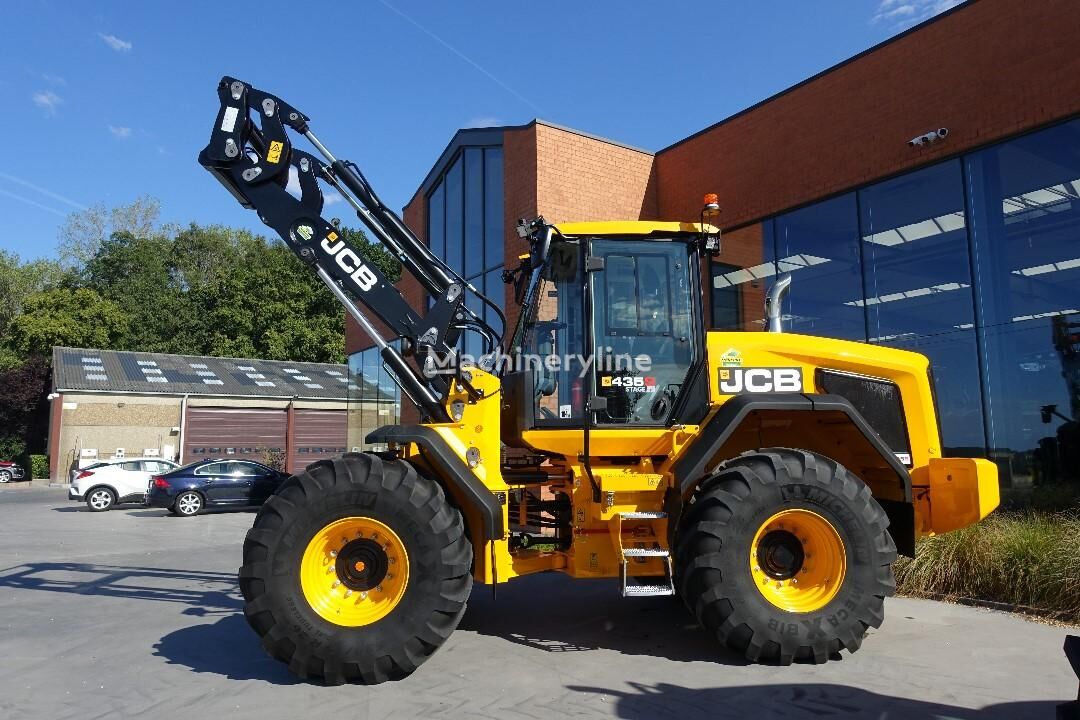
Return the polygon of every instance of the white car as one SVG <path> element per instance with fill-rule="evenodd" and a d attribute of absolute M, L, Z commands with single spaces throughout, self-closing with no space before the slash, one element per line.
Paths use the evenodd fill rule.
<path fill-rule="evenodd" d="M 80 470 L 74 471 L 69 492 L 69 499 L 76 501 L 84 501 L 90 510 L 96 512 L 108 510 L 118 503 L 136 502 L 142 503 L 152 476 L 170 471 L 178 467 L 176 463 L 158 458 L 124 458 L 96 463 Z"/>

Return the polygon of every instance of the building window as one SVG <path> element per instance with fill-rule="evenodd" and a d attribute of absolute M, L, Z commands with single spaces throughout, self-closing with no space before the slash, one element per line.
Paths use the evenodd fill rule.
<path fill-rule="evenodd" d="M 350 355 L 349 359 L 348 394 L 348 440 L 349 450 L 385 450 L 383 446 L 366 442 L 366 437 L 371 431 L 383 426 L 400 423 L 400 409 L 401 397 L 400 390 L 384 367 L 379 348 L 373 347 Z"/>
<path fill-rule="evenodd" d="M 503 156 L 501 147 L 464 147 L 428 193 L 428 236 L 431 250 L 467 281 L 498 304 L 502 304 L 504 289 L 501 277 L 504 259 L 503 186 Z M 498 330 L 499 322 L 494 312 L 480 303 L 477 297 L 470 293 L 466 297 L 466 305 Z M 463 350 L 475 357 L 484 352 L 479 336 L 474 333 L 465 333 Z"/>
<path fill-rule="evenodd" d="M 966 161 L 975 231 L 974 253 L 987 385 L 986 420 L 991 456 L 998 461 L 1005 482 L 1019 485 L 1080 480 L 1080 241 L 1080 121 L 1073 121 L 972 154 Z"/>
<path fill-rule="evenodd" d="M 977 356 L 969 246 L 960 161 L 949 161 L 870 186 L 858 192 L 859 222 L 862 239 L 863 298 L 852 298 L 849 306 L 865 310 L 869 342 L 912 350 L 929 356 L 937 382 L 946 455 L 985 454 L 980 377 Z M 858 290 L 852 282 L 847 290 L 857 295 Z"/>
<path fill-rule="evenodd" d="M 738 285 L 732 284 L 728 279 L 732 274 L 742 270 L 739 266 L 714 260 L 710 262 L 711 311 L 710 324 L 711 328 L 719 330 L 740 330 L 742 320 L 741 303 L 742 292 Z"/>
<path fill-rule="evenodd" d="M 777 273 L 792 273 L 793 284 L 784 309 L 784 328 L 793 332 L 849 339 L 866 340 L 866 333 L 859 282 L 859 236 L 855 194 L 849 193 L 775 218 L 773 230 Z"/>

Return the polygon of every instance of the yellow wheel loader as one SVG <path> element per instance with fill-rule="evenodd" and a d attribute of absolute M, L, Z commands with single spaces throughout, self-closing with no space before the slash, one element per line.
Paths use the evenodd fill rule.
<path fill-rule="evenodd" d="M 701 257 L 719 248 L 719 231 L 704 222 L 718 207 L 709 196 L 700 222 L 614 222 L 551 224 L 538 217 L 517 227 L 528 251 L 504 276 L 521 308 L 512 334 L 487 322 L 465 299 L 474 295 L 502 320 L 501 302 L 485 298 L 413 234 L 380 200 L 355 164 L 335 158 L 311 131 L 308 117 L 284 101 L 228 76 L 218 86 L 220 109 L 200 163 L 279 235 L 320 277 L 379 349 L 385 366 L 422 416 L 420 424 L 379 427 L 367 439 L 390 449 L 317 462 L 291 479 L 263 506 L 246 538 L 239 577 L 248 621 L 268 651 L 300 676 L 330 683 L 376 683 L 409 675 L 441 646 L 462 618 L 474 582 L 496 586 L 533 573 L 558 572 L 577 578 L 610 578 L 625 598 L 678 594 L 705 631 L 752 662 L 820 662 L 860 647 L 868 628 L 881 625 L 897 552 L 912 555 L 917 537 L 962 528 L 986 516 L 999 503 L 996 467 L 985 459 L 943 458 L 930 365 L 923 355 L 874 345 L 780 333 L 780 306 L 791 277 L 779 279 L 767 296 L 767 332 L 706 332 L 702 310 Z M 426 311 L 410 307 L 394 287 L 323 218 L 322 184 L 335 188 L 353 206 L 369 233 L 392 252 L 431 297 Z M 478 333 L 488 352 L 470 359 L 458 349 L 464 333 Z M 294 148 L 290 134 L 305 135 L 317 154 Z"/>

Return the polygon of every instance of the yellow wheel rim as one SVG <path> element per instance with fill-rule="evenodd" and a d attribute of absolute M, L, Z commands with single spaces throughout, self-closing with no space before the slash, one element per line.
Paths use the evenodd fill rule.
<path fill-rule="evenodd" d="M 326 620 L 339 626 L 356 627 L 372 624 L 387 616 L 400 602 L 408 585 L 409 561 L 405 547 L 396 533 L 380 521 L 365 517 L 348 517 L 329 524 L 316 533 L 308 544 L 301 561 L 300 578 L 303 595 L 314 611 Z"/>
<path fill-rule="evenodd" d="M 752 576 L 759 591 L 773 605 L 786 611 L 800 613 L 813 612 L 826 606 L 837 594 L 843 584 L 846 571 L 846 552 L 842 539 L 833 525 L 821 515 L 805 509 L 789 509 L 774 514 L 759 527 L 751 545 L 749 562 Z"/>

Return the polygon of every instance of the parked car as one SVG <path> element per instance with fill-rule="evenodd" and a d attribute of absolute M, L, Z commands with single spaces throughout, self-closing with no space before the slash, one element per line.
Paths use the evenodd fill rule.
<path fill-rule="evenodd" d="M 118 503 L 142 503 L 151 477 L 178 468 L 176 463 L 158 458 L 128 458 L 98 462 L 74 472 L 69 491 L 69 500 L 84 501 L 90 510 L 96 512 L 108 510 Z"/>
<path fill-rule="evenodd" d="M 290 475 L 253 461 L 220 459 L 196 462 L 163 474 L 154 476 L 146 493 L 146 505 L 167 508 L 175 515 L 192 517 L 208 507 L 249 507 L 262 504 Z"/>
<path fill-rule="evenodd" d="M 20 480 L 25 479 L 26 475 L 24 469 L 16 463 L 5 461 L 0 461 L 0 483 L 7 483 L 13 480 Z"/>

